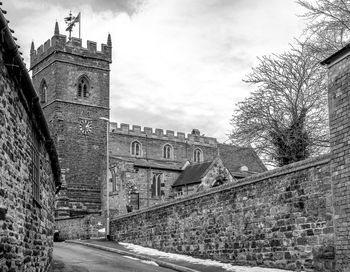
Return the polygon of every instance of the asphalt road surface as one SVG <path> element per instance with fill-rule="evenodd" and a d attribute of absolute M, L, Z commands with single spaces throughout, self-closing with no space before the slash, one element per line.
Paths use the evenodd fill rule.
<path fill-rule="evenodd" d="M 174 271 L 151 264 L 145 263 L 141 260 L 131 258 L 114 253 L 100 250 L 75 244 L 63 243 L 55 243 L 53 253 L 53 267 L 52 272 L 174 272 Z"/>

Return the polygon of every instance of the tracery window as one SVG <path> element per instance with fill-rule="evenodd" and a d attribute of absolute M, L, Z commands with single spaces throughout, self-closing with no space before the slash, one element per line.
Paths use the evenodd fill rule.
<path fill-rule="evenodd" d="M 89 84 L 89 80 L 84 76 L 83 76 L 79 78 L 78 83 L 77 92 L 77 96 L 81 98 L 87 98 L 89 95 L 90 88 Z"/>
<path fill-rule="evenodd" d="M 171 159 L 172 157 L 173 150 L 171 145 L 170 144 L 166 144 L 165 146 L 164 144 L 163 151 L 163 158 L 167 159 Z"/>
<path fill-rule="evenodd" d="M 141 143 L 137 141 L 133 141 L 131 144 L 131 155 L 136 156 L 141 156 L 141 151 L 142 151 L 141 147 Z"/>
<path fill-rule="evenodd" d="M 47 90 L 48 88 L 45 80 L 43 80 L 40 87 L 40 102 L 42 103 L 46 103 L 47 99 Z"/>
<path fill-rule="evenodd" d="M 203 161 L 203 155 L 202 151 L 198 148 L 196 148 L 193 153 L 193 158 L 194 162 L 197 162 L 198 163 Z"/>
<path fill-rule="evenodd" d="M 163 192 L 162 191 L 161 189 L 162 185 L 163 174 L 161 173 L 153 173 L 152 182 L 152 187 L 151 185 L 152 193 L 151 191 L 152 198 L 159 197 L 161 197 Z"/>

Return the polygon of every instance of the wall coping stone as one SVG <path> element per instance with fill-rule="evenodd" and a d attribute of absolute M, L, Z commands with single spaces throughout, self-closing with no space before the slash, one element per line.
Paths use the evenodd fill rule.
<path fill-rule="evenodd" d="M 267 179 L 276 177 L 303 170 L 309 168 L 329 163 L 331 159 L 331 154 L 325 154 L 320 156 L 311 158 L 268 171 L 250 176 L 239 181 L 239 183 L 231 183 L 215 188 L 216 189 L 211 188 L 211 189 L 188 196 L 163 203 L 137 211 L 132 212 L 128 214 L 118 216 L 111 220 L 111 222 L 120 220 L 121 219 L 131 217 L 152 211 L 165 208 L 171 206 L 184 202 L 196 199 L 205 196 L 211 195 L 236 188 L 242 187 L 266 180 Z"/>

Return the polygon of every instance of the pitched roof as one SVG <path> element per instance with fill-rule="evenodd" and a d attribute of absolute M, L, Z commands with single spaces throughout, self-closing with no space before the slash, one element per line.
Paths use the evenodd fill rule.
<path fill-rule="evenodd" d="M 134 166 L 137 167 L 144 168 L 161 169 L 168 170 L 181 171 L 184 164 L 183 162 L 165 161 L 156 160 L 136 159 L 134 162 Z"/>
<path fill-rule="evenodd" d="M 200 183 L 201 182 L 201 178 L 205 175 L 206 171 L 211 165 L 213 161 L 207 161 L 209 162 L 205 162 L 191 165 L 186 168 L 177 179 L 172 186 L 173 187 L 181 186 L 184 185 Z"/>
<path fill-rule="evenodd" d="M 16 78 L 24 94 L 19 96 L 27 112 L 31 113 L 30 116 L 35 119 L 38 124 L 38 128 L 45 138 L 45 146 L 49 155 L 53 174 L 57 191 L 61 185 L 60 176 L 60 170 L 57 152 L 53 141 L 50 135 L 49 129 L 39 102 L 39 99 L 33 86 L 32 81 L 25 65 L 12 35 L 6 19 L 3 14 L 4 12 L 0 10 L 0 27 L 2 34 L 2 38 L 0 41 L 1 46 L 4 51 L 4 57 L 8 63 L 13 64 L 8 70 L 11 75 Z M 31 105 L 30 107 L 25 105 Z"/>
<path fill-rule="evenodd" d="M 240 171 L 240 166 L 247 166 L 248 170 L 246 173 L 260 173 L 268 170 L 257 155 L 253 148 L 247 147 L 240 147 L 232 145 L 222 144 L 218 144 L 219 155 L 223 162 L 225 167 L 230 171 L 233 176 L 236 176 L 235 173 L 240 173 L 241 174 L 245 172 Z"/>

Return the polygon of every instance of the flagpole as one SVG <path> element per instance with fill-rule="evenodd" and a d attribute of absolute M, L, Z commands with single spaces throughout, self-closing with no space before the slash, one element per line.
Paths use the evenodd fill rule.
<path fill-rule="evenodd" d="M 81 13 L 79 13 L 79 40 L 81 37 Z"/>

